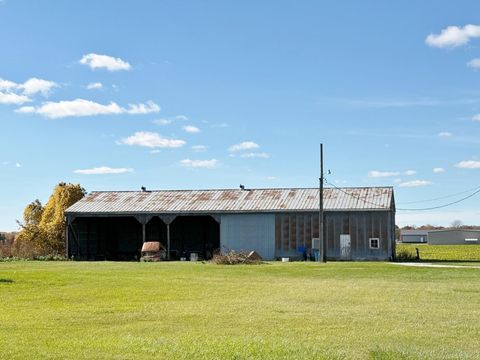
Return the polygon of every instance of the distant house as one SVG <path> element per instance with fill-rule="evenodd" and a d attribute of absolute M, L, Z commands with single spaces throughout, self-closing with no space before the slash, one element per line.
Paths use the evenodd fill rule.
<path fill-rule="evenodd" d="M 282 257 L 302 258 L 319 244 L 319 189 L 313 188 L 241 189 L 210 190 L 112 191 L 93 192 L 66 210 L 67 226 L 67 255 L 76 259 L 93 260 L 125 260 L 139 258 L 143 242 L 158 241 L 166 248 L 168 259 L 178 259 L 194 253 L 205 259 L 209 259 L 215 251 L 226 249 L 256 251 L 267 261 Z M 393 187 L 375 187 L 371 188 L 336 188 L 324 189 L 324 226 L 323 231 L 326 241 L 326 255 L 328 259 L 345 260 L 388 260 L 393 258 L 395 253 L 395 208 Z"/>
<path fill-rule="evenodd" d="M 427 230 L 401 230 L 400 233 L 400 241 L 404 243 L 427 243 L 427 240 L 429 231 Z"/>
<path fill-rule="evenodd" d="M 480 230 L 458 229 L 447 229 L 443 230 L 432 230 L 428 232 L 428 243 L 432 245 L 449 245 L 472 244 L 480 244 Z"/>

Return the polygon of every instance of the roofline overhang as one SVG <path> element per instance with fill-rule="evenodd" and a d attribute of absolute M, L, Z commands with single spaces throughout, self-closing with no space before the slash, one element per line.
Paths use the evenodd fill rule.
<path fill-rule="evenodd" d="M 124 216 L 147 215 L 187 215 L 206 215 L 213 214 L 217 215 L 222 214 L 271 214 L 294 213 L 318 213 L 318 209 L 305 210 L 303 209 L 294 209 L 292 210 L 259 210 L 237 211 L 147 211 L 137 212 L 131 211 L 111 212 L 84 212 L 66 211 L 65 216 L 73 215 L 74 216 Z M 356 209 L 338 209 L 332 210 L 328 209 L 324 209 L 324 212 L 393 212 L 392 208 L 370 209 L 365 209 L 360 208 Z"/>

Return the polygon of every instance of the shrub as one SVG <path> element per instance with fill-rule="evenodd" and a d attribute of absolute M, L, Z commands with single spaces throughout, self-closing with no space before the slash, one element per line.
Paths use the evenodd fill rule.
<path fill-rule="evenodd" d="M 396 260 L 399 261 L 415 261 L 419 260 L 417 257 L 416 253 L 413 252 L 408 249 L 402 248 L 403 249 L 398 249 L 396 253 Z"/>

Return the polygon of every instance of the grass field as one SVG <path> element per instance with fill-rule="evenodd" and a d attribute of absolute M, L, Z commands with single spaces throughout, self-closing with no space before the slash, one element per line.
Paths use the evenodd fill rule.
<path fill-rule="evenodd" d="M 471 261 L 480 262 L 480 245 L 440 245 L 418 244 L 397 244 L 397 253 L 403 250 L 413 255 L 417 254 L 415 248 L 419 248 L 420 258 L 423 261 L 428 261 L 471 262 Z"/>
<path fill-rule="evenodd" d="M 342 359 L 346 358 L 369 359 L 479 359 L 480 353 L 477 340 L 480 333 L 480 269 L 440 269 L 404 267 L 388 263 L 269 263 L 261 265 L 227 266 L 197 263 L 25 262 L 0 263 L 0 359 L 135 359 L 139 358 L 152 359 Z"/>

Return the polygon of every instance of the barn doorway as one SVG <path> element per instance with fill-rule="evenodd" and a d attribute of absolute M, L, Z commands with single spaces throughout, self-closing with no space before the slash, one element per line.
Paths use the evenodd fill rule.
<path fill-rule="evenodd" d="M 220 249 L 220 225 L 212 216 L 177 216 L 174 221 L 170 224 L 170 255 L 171 259 L 179 259 L 183 257 L 189 258 L 191 253 L 196 253 L 202 259 L 208 260 L 211 259 L 216 250 Z"/>
<path fill-rule="evenodd" d="M 123 261 L 138 260 L 142 243 L 142 237 L 141 226 L 135 217 L 88 217 L 75 219 L 69 228 L 69 233 L 68 256 L 76 259 L 85 260 L 102 260 Z"/>

